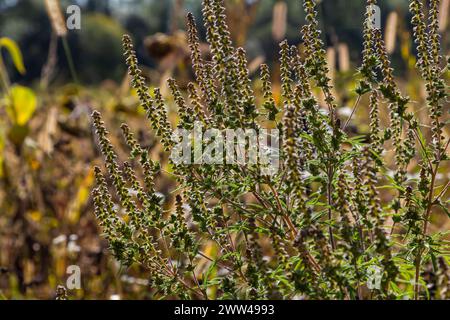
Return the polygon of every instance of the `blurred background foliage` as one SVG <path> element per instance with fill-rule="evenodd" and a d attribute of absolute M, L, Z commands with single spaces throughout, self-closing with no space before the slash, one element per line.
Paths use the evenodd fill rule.
<path fill-rule="evenodd" d="M 120 39 L 125 30 L 133 35 L 138 46 L 139 59 L 149 66 L 155 66 L 156 61 L 146 53 L 143 39 L 158 32 L 172 34 L 179 28 L 184 29 L 184 17 L 186 10 L 192 11 L 200 20 L 201 14 L 201 1 L 195 0 L 85 0 L 71 1 L 63 0 L 60 5 L 65 9 L 69 4 L 78 3 L 82 10 L 82 30 L 69 32 L 69 43 L 74 53 L 74 61 L 81 79 L 88 84 L 96 84 L 105 79 L 112 79 L 119 81 L 124 72 Z M 270 61 L 275 61 L 278 54 L 277 39 L 273 38 L 274 5 L 282 1 L 287 7 L 286 26 L 285 37 L 293 44 L 300 42 L 299 27 L 304 21 L 304 13 L 298 0 L 279 1 L 275 0 L 229 0 L 228 4 L 234 37 L 240 45 L 245 46 L 251 58 L 262 54 Z M 44 0 L 0 0 L 0 25 L 1 35 L 10 37 L 17 42 L 26 54 L 24 63 L 29 67 L 26 77 L 20 77 L 20 81 L 30 82 L 39 78 L 43 67 L 47 59 L 51 38 L 51 27 L 47 16 Z M 360 57 L 362 42 L 361 26 L 364 18 L 365 1 L 334 0 L 324 0 L 320 5 L 322 25 L 327 44 L 331 46 L 341 42 L 349 45 L 352 61 L 357 63 Z M 407 0 L 380 1 L 384 21 L 388 16 L 388 12 L 398 11 L 401 17 L 400 22 L 408 21 Z M 58 47 L 58 80 L 63 83 L 69 77 L 62 47 Z M 397 71 L 404 71 L 403 66 L 398 66 Z M 19 80 L 18 74 L 12 77 Z"/>
<path fill-rule="evenodd" d="M 3 81 L 0 93 L 0 298 L 53 298 L 58 286 L 67 280 L 66 267 L 73 264 L 80 265 L 82 272 L 82 290 L 69 291 L 70 298 L 98 298 L 113 299 L 147 298 L 146 274 L 136 269 L 124 270 L 110 257 L 94 218 L 90 193 L 93 183 L 93 166 L 101 162 L 89 118 L 94 108 L 102 112 L 115 144 L 119 150 L 125 146 L 120 137 L 120 124 L 126 121 L 138 135 L 140 142 L 150 148 L 155 159 L 162 158 L 162 151 L 155 143 L 135 94 L 130 88 L 122 53 L 121 38 L 124 33 L 131 34 L 136 44 L 138 57 L 151 86 L 162 86 L 162 92 L 167 97 L 167 89 L 163 82 L 169 77 L 176 77 L 182 86 L 192 80 L 189 52 L 184 31 L 184 18 L 187 11 L 194 12 L 204 40 L 205 30 L 201 28 L 201 0 L 60 0 L 61 9 L 75 3 L 81 6 L 81 30 L 71 30 L 63 37 L 56 37 L 43 0 L 0 0 L 0 69 Z M 300 26 L 305 22 L 300 0 L 226 0 L 230 27 L 235 44 L 246 48 L 252 74 L 258 74 L 258 66 L 264 61 L 271 66 L 274 96 L 279 99 L 278 43 L 285 38 L 301 48 Z M 337 0 L 321 0 L 319 9 L 331 77 L 334 82 L 341 117 L 348 117 L 356 96 L 348 89 L 356 86 L 353 75 L 360 64 L 365 1 Z M 415 54 L 411 40 L 407 0 L 381 0 L 383 30 L 400 86 L 416 103 L 419 116 L 424 102 L 424 86 L 414 70 Z M 365 134 L 368 128 L 367 109 L 361 106 L 352 126 L 352 134 Z M 442 0 L 447 11 L 440 15 L 444 54 L 449 55 L 448 0 Z M 158 190 L 165 196 L 167 209 L 171 207 L 174 200 L 170 191 L 174 181 L 162 177 L 158 182 Z M 432 231 L 450 230 L 449 222 L 441 212 L 433 217 Z M 449 179 L 448 170 L 440 175 L 443 185 Z M 380 121 L 387 121 L 387 110 L 383 110 Z M 256 94 L 260 94 L 261 83 L 255 81 Z M 202 49 L 204 55 L 209 55 L 206 44 Z M 70 72 L 71 60 L 75 69 Z M 418 175 L 412 167 L 411 174 Z"/>

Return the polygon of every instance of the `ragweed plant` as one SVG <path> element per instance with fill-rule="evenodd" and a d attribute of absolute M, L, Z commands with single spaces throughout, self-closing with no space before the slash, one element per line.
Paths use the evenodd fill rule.
<path fill-rule="evenodd" d="M 426 84 L 430 126 L 420 123 L 412 111 L 410 99 L 403 95 L 395 81 L 380 29 L 371 26 L 374 0 L 367 1 L 363 61 L 358 73 L 359 84 L 355 91 L 358 97 L 355 109 L 365 95 L 369 98 L 370 131 L 366 139 L 350 137 L 346 131 L 350 119 L 344 124 L 338 115 L 339 104 L 333 93 L 318 23 L 316 4 L 313 0 L 303 0 L 307 23 L 302 28 L 304 55 L 286 41 L 281 43 L 280 59 L 282 98 L 278 104 L 272 93 L 269 66 L 261 65 L 262 103 L 257 99 L 250 79 L 244 48 L 233 48 L 222 0 L 203 0 L 203 17 L 212 58 L 209 62 L 202 56 L 194 16 L 187 15 L 188 36 L 196 82 L 189 84 L 186 97 L 172 78 L 167 82 L 179 115 L 178 129 L 193 130 L 195 121 L 202 125 L 200 135 L 207 129 L 252 129 L 260 132 L 266 125 L 281 131 L 280 166 L 276 174 L 265 174 L 258 164 L 183 164 L 172 162 L 170 172 L 161 170 L 161 164 L 153 160 L 148 150 L 140 145 L 127 124 L 121 127 L 131 153 L 130 160 L 120 165 L 99 112 L 94 112 L 93 120 L 101 150 L 105 158 L 108 178 L 96 167 L 97 186 L 93 193 L 96 215 L 115 256 L 124 266 L 141 265 L 149 271 L 150 288 L 153 298 L 211 299 L 341 299 L 448 298 L 448 248 L 442 234 L 429 233 L 430 217 L 440 207 L 446 209 L 448 204 L 445 199 L 449 184 L 441 185 L 437 177 L 447 156 L 448 143 L 445 139 L 443 112 L 447 97 L 444 75 L 448 67 L 441 56 L 437 20 L 438 1 L 430 1 L 427 17 L 421 0 L 410 1 L 418 56 L 417 67 Z M 152 127 L 167 152 L 178 144 L 160 90 L 149 90 L 139 69 L 131 38 L 124 35 L 123 43 L 132 86 L 137 92 Z M 170 210 L 156 190 L 155 177 L 169 173 L 177 182 L 174 207 Z M 439 276 L 431 297 L 425 272 L 431 264 Z M 389 126 L 382 126 L 379 115 L 381 107 L 386 105 L 389 111 Z M 388 168 L 384 155 L 389 147 L 394 150 L 395 168 Z M 411 179 L 409 173 L 414 163 L 419 163 L 420 179 Z M 325 105 L 321 106 L 316 93 L 318 89 L 323 94 Z M 395 190 L 394 197 L 382 196 L 385 189 Z M 114 195 L 109 189 L 109 183 L 116 189 Z"/>

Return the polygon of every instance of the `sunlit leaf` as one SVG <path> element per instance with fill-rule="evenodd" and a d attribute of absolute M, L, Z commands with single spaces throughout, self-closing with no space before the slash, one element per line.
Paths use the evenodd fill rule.
<path fill-rule="evenodd" d="M 11 39 L 5 37 L 1 37 L 3 38 L 0 38 L 0 49 L 2 48 L 6 48 L 9 53 L 18 72 L 24 75 L 26 71 L 24 66 L 22 54 L 16 42 Z"/>
<path fill-rule="evenodd" d="M 8 115 L 14 124 L 21 126 L 23 126 L 27 124 L 33 115 L 36 109 L 37 105 L 37 99 L 35 93 L 30 89 L 26 87 L 16 85 L 11 88 L 9 95 L 9 99 L 7 106 L 7 111 Z"/>

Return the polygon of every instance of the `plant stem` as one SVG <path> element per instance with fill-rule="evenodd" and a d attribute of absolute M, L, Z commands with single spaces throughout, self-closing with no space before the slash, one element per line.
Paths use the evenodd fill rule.
<path fill-rule="evenodd" d="M 343 128 L 343 131 L 345 131 L 354 115 L 358 107 L 361 100 L 361 95 L 358 95 L 358 97 L 350 115 L 345 124 Z"/>
<path fill-rule="evenodd" d="M 332 168 L 331 167 L 328 171 L 327 193 L 328 207 L 328 218 L 330 223 L 331 223 L 332 217 L 332 181 L 334 173 Z M 330 224 L 329 229 L 330 242 L 333 252 L 336 248 L 335 242 L 333 234 L 332 226 Z"/>
<path fill-rule="evenodd" d="M 66 37 L 62 37 L 62 41 L 65 53 L 69 66 L 70 71 L 72 78 L 77 85 L 78 83 L 78 79 L 71 52 L 70 47 L 69 45 Z"/>
<path fill-rule="evenodd" d="M 440 200 L 441 197 L 446 193 L 450 186 L 450 180 L 444 187 L 443 189 L 435 199 L 433 202 L 434 203 L 435 203 Z"/>
<path fill-rule="evenodd" d="M 434 187 L 439 166 L 438 162 L 435 169 L 432 173 L 429 193 L 428 198 L 427 207 L 424 218 L 424 224 L 422 232 L 423 239 L 422 240 L 426 237 L 431 210 L 433 205 L 433 201 Z M 416 259 L 415 272 L 414 295 L 414 299 L 417 300 L 419 299 L 419 282 L 421 265 L 422 259 L 423 249 L 420 247 Z"/>
<path fill-rule="evenodd" d="M 2 82 L 2 86 L 3 86 L 5 91 L 7 94 L 9 93 L 10 83 L 8 75 L 6 71 L 6 68 L 3 62 L 3 60 L 0 51 L 0 75 Z"/>

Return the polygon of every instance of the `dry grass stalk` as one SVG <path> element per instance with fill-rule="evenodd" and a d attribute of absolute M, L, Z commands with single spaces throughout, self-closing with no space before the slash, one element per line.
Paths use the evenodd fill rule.
<path fill-rule="evenodd" d="M 439 17 L 439 30 L 440 32 L 444 32 L 446 30 L 447 26 L 448 19 L 449 13 L 450 4 L 450 0 L 442 0 L 440 8 Z"/>
<path fill-rule="evenodd" d="M 274 6 L 273 10 L 273 14 L 272 33 L 274 40 L 279 41 L 283 40 L 286 34 L 287 26 L 287 15 L 288 11 L 287 4 L 283 1 L 278 1 Z"/>
<path fill-rule="evenodd" d="M 348 45 L 344 43 L 340 43 L 338 47 L 339 63 L 339 67 L 340 71 L 345 72 L 346 72 L 350 70 L 350 57 Z"/>
<path fill-rule="evenodd" d="M 45 0 L 45 3 L 48 15 L 51 21 L 52 26 L 54 30 L 59 37 L 63 37 L 67 35 L 67 30 L 64 17 L 62 12 L 61 9 L 60 2 L 57 0 Z"/>
<path fill-rule="evenodd" d="M 386 49 L 389 54 L 391 54 L 394 52 L 396 44 L 397 27 L 398 23 L 398 13 L 396 12 L 391 12 L 388 17 L 386 27 L 385 33 L 385 37 Z"/>

